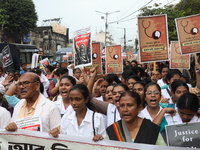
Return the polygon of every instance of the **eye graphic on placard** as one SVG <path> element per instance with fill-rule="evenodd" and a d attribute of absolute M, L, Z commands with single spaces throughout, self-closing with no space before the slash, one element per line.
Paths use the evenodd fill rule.
<path fill-rule="evenodd" d="M 92 59 L 97 59 L 98 55 L 97 53 L 93 53 L 92 55 Z"/>
<path fill-rule="evenodd" d="M 196 27 L 191 28 L 189 32 L 186 30 L 187 25 L 188 27 L 189 22 L 187 21 L 186 20 L 184 24 L 183 20 L 181 20 L 180 23 L 181 27 L 182 26 L 185 33 L 195 35 L 199 32 L 199 29 Z"/>
<path fill-rule="evenodd" d="M 114 59 L 115 60 L 119 58 L 119 55 L 117 54 L 112 55 L 114 54 L 112 54 L 113 50 L 113 48 L 108 48 L 108 50 L 110 58 Z"/>
<path fill-rule="evenodd" d="M 177 54 L 181 54 L 181 52 L 180 52 L 178 43 L 175 43 L 174 45 L 175 51 Z M 178 45 L 178 46 L 177 47 L 177 45 Z"/>
<path fill-rule="evenodd" d="M 148 35 L 147 30 L 151 25 L 151 23 L 152 22 L 148 21 L 148 25 L 146 27 L 144 24 L 145 20 L 142 20 L 142 27 L 144 28 L 144 32 L 147 37 L 152 38 L 156 40 L 160 38 L 161 36 L 161 32 L 159 30 L 155 30 L 152 34 L 152 36 Z"/>

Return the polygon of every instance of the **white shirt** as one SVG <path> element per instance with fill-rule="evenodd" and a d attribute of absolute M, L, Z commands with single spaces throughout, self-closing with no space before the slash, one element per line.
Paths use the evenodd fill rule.
<path fill-rule="evenodd" d="M 43 82 L 44 90 L 44 96 L 47 97 L 48 97 L 47 90 L 49 87 L 50 82 L 49 81 L 47 77 L 45 75 L 41 74 L 41 79 L 40 77 L 42 84 Z"/>
<path fill-rule="evenodd" d="M 85 117 L 82 121 L 80 126 L 78 126 L 78 120 L 77 122 L 76 112 L 74 111 L 69 115 L 65 114 L 62 118 L 61 123 L 61 134 L 72 135 L 70 136 L 88 137 L 93 138 L 94 136 L 92 120 L 93 118 L 93 111 L 92 111 L 88 109 L 87 110 Z M 106 135 L 106 130 L 103 116 L 100 114 L 95 112 L 94 119 L 94 121 L 95 135 L 99 134 L 103 136 L 104 138 Z"/>
<path fill-rule="evenodd" d="M 111 125 L 115 122 L 120 120 L 121 119 L 120 114 L 116 106 L 110 103 L 109 102 L 107 109 L 107 127 L 109 127 Z"/>
<path fill-rule="evenodd" d="M 162 78 L 158 80 L 157 83 L 161 88 L 163 86 L 166 85 L 163 80 L 163 78 Z"/>
<path fill-rule="evenodd" d="M 165 116 L 166 122 L 167 120 L 168 125 L 181 124 L 183 123 L 181 118 L 179 114 L 177 112 L 176 115 L 172 117 L 171 114 L 166 114 Z M 192 122 L 200 122 L 200 119 L 196 116 L 195 116 L 190 120 L 190 124 Z"/>
<path fill-rule="evenodd" d="M 70 104 L 65 110 L 65 107 L 62 99 L 59 99 L 53 103 L 59 108 L 60 112 L 61 115 L 68 114 L 70 114 L 73 110 L 73 108 Z"/>
<path fill-rule="evenodd" d="M 167 90 L 168 89 L 163 89 L 162 88 L 161 93 L 163 97 L 164 98 L 170 99 L 169 100 L 169 104 L 173 103 L 172 99 Z M 172 91 L 168 88 L 170 92 Z"/>
<path fill-rule="evenodd" d="M 0 106 L 0 129 L 3 129 L 9 124 L 11 119 L 11 115 L 9 111 L 8 111 L 4 108 Z"/>
<path fill-rule="evenodd" d="M 138 115 L 138 117 L 143 118 L 144 118 L 148 119 L 152 121 L 153 119 L 149 113 L 147 109 L 147 105 Z M 159 105 L 160 108 L 156 116 L 159 114 L 162 109 L 161 105 L 160 107 Z"/>
<path fill-rule="evenodd" d="M 94 98 L 98 100 L 100 101 L 104 101 L 102 96 Z"/>
<path fill-rule="evenodd" d="M 42 125 L 42 132 L 48 132 L 54 128 L 60 126 L 61 117 L 60 116 L 60 112 L 59 110 L 53 102 L 46 98 L 41 94 L 40 95 L 40 100 L 37 105 L 33 116 L 39 116 L 41 117 Z M 21 108 L 23 105 L 25 101 L 25 99 L 22 99 L 15 105 L 13 115 L 11 119 L 11 122 L 14 122 L 19 119 L 18 118 Z"/>

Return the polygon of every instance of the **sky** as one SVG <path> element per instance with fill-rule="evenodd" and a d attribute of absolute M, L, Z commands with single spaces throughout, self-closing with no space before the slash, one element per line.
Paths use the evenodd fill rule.
<path fill-rule="evenodd" d="M 106 20 L 101 18 L 102 16 L 106 17 L 105 13 L 108 13 L 108 28 L 109 32 L 113 37 L 116 44 L 123 44 L 124 40 L 123 41 L 124 33 L 124 27 L 126 30 L 126 39 L 127 45 L 134 45 L 134 39 L 138 37 L 137 30 L 138 29 L 137 24 L 137 16 L 141 11 L 137 11 L 144 6 L 153 6 L 154 3 L 162 3 L 162 5 L 171 4 L 176 4 L 181 0 L 33 0 L 36 10 L 38 18 L 37 26 L 49 25 L 43 22 L 43 20 L 58 18 L 62 18 L 61 21 L 61 25 L 69 28 L 69 38 L 73 38 L 74 32 L 79 29 L 91 26 L 92 32 L 92 39 L 95 40 L 95 33 L 101 31 L 99 30 L 105 31 L 105 24 Z M 118 21 L 123 18 L 124 21 Z M 103 12 L 101 13 L 95 11 L 97 11 Z"/>

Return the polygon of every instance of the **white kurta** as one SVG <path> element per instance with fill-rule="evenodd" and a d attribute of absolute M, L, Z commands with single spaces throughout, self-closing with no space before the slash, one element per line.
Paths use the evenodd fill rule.
<path fill-rule="evenodd" d="M 118 110 L 116 106 L 110 103 L 109 102 L 107 109 L 107 127 L 108 127 L 114 123 L 115 122 L 120 120 L 121 118 Z"/>
<path fill-rule="evenodd" d="M 49 81 L 47 77 L 45 75 L 41 74 L 41 82 L 43 83 L 44 89 L 44 96 L 47 97 L 48 97 L 47 90 L 49 87 L 50 82 Z"/>
<path fill-rule="evenodd" d="M 181 118 L 179 114 L 177 112 L 176 115 L 172 117 L 171 114 L 166 114 L 165 116 L 166 122 L 167 120 L 168 125 L 181 124 L 183 123 Z M 190 123 L 195 122 L 200 122 L 200 119 L 196 116 L 194 116 L 190 121 Z"/>
<path fill-rule="evenodd" d="M 162 78 L 158 80 L 157 83 L 161 88 L 163 86 L 166 85 L 163 80 L 163 78 Z"/>
<path fill-rule="evenodd" d="M 162 89 L 161 92 L 161 96 L 162 94 L 163 98 L 165 98 L 169 99 L 169 104 L 173 103 L 172 99 L 167 90 L 166 89 Z M 169 89 L 168 87 L 169 91 L 172 91 Z"/>
<path fill-rule="evenodd" d="M 61 134 L 70 135 L 72 136 L 87 137 L 93 138 L 94 136 L 92 120 L 93 118 L 93 111 L 92 111 L 88 109 L 87 110 L 85 117 L 82 122 L 80 126 L 78 126 L 78 120 L 77 122 L 76 112 L 74 111 L 69 115 L 65 114 L 62 118 L 61 123 Z M 104 138 L 106 135 L 106 130 L 103 116 L 100 114 L 95 112 L 94 119 L 94 121 L 95 135 L 99 134 L 103 136 Z"/>
<path fill-rule="evenodd" d="M 73 107 L 70 105 L 65 109 L 65 107 L 62 99 L 58 99 L 58 100 L 54 102 L 57 107 L 59 108 L 60 112 L 61 115 L 68 114 L 69 114 L 73 111 Z"/>
<path fill-rule="evenodd" d="M 60 126 L 60 124 L 61 118 L 59 109 L 56 106 L 53 102 L 46 98 L 41 94 L 40 95 L 40 100 L 36 107 L 36 109 L 33 116 L 39 116 L 41 117 L 42 125 L 42 132 L 48 132 L 54 128 Z M 21 108 L 23 105 L 25 101 L 25 99 L 21 99 L 19 103 L 18 102 L 14 108 L 13 116 L 12 117 L 11 122 L 15 122 L 18 118 Z"/>
<path fill-rule="evenodd" d="M 6 108 L 0 107 L 0 129 L 4 129 L 10 122 L 11 118 L 11 116 L 10 112 L 5 109 Z"/>
<path fill-rule="evenodd" d="M 138 117 L 144 118 L 148 119 L 152 121 L 153 120 L 147 109 L 147 105 L 138 115 Z M 162 109 L 161 105 L 160 107 L 159 105 L 160 109 L 157 114 L 158 115 Z"/>

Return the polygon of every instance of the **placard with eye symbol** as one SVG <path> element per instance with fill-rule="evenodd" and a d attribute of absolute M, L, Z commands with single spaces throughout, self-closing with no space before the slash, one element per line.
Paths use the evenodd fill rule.
<path fill-rule="evenodd" d="M 193 53 L 198 53 L 200 50 L 200 14 L 196 15 L 194 15 L 175 19 L 177 31 L 179 42 L 180 47 L 181 45 L 181 50 L 183 55 Z"/>
<path fill-rule="evenodd" d="M 160 61 L 166 61 L 169 59 L 168 40 L 167 20 L 167 15 L 163 14 L 165 15 L 152 16 L 138 17 L 138 21 L 139 37 L 139 41 L 141 58 L 141 62 L 146 62 L 153 61 L 151 62 Z"/>
<path fill-rule="evenodd" d="M 88 72 L 89 72 L 91 68 L 93 68 L 97 66 L 99 66 L 97 70 L 97 74 L 101 74 L 102 70 L 102 69 L 101 65 L 102 67 L 101 54 L 101 46 L 100 42 L 96 42 L 98 43 L 92 43 L 92 65 L 88 66 L 85 67 L 85 71 Z"/>
<path fill-rule="evenodd" d="M 190 55 L 181 55 L 181 51 L 179 46 L 179 42 L 177 41 L 171 41 L 170 50 L 171 57 L 169 58 L 171 58 L 170 61 L 170 69 L 190 69 Z"/>
<path fill-rule="evenodd" d="M 106 73 L 121 73 L 122 71 L 122 66 L 123 68 L 122 61 L 122 52 L 121 45 L 115 45 L 113 46 L 107 46 L 106 49 Z"/>

